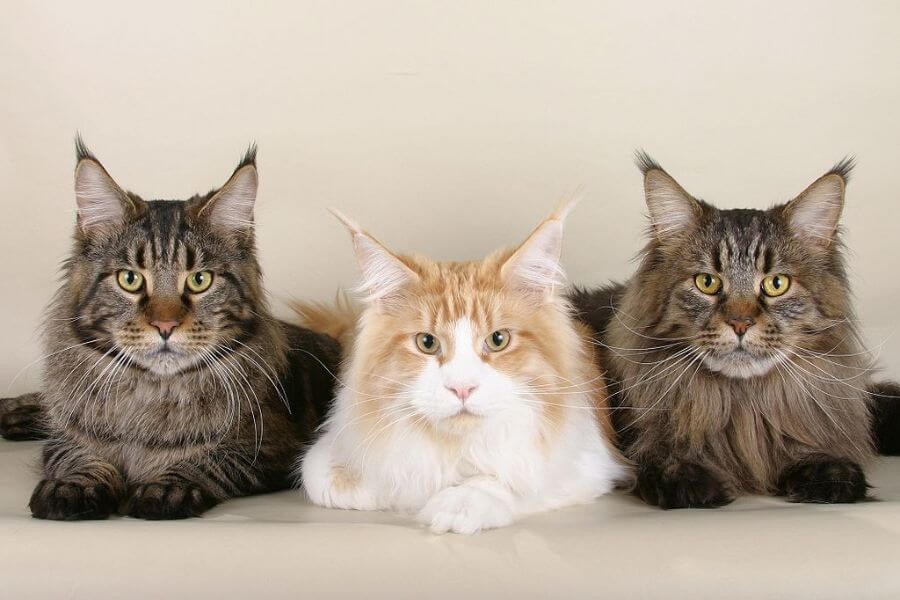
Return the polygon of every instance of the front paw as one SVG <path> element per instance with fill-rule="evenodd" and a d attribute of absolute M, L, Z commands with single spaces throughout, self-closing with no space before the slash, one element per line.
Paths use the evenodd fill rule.
<path fill-rule="evenodd" d="M 639 465 L 635 490 L 636 495 L 650 505 L 656 505 L 663 509 L 688 508 L 716 508 L 730 503 L 733 499 L 728 493 L 723 484 L 707 469 L 695 463 L 681 463 L 665 468 L 649 463 Z"/>
<path fill-rule="evenodd" d="M 41 423 L 42 410 L 40 406 L 36 404 L 19 406 L 6 410 L 0 411 L 0 436 L 6 439 L 14 441 L 35 440 L 44 438 Z"/>
<path fill-rule="evenodd" d="M 198 516 L 219 502 L 212 495 L 201 487 L 191 482 L 180 480 L 171 480 L 136 484 L 130 490 L 126 501 L 124 513 L 132 517 L 151 520 L 165 520 L 189 518 Z"/>
<path fill-rule="evenodd" d="M 450 532 L 469 534 L 484 530 L 506 526 L 513 522 L 512 508 L 498 498 L 483 490 L 465 486 L 456 486 L 443 489 L 430 499 L 417 517 L 420 521 L 429 525 L 432 531 L 439 534 Z"/>
<path fill-rule="evenodd" d="M 792 502 L 825 503 L 850 503 L 860 501 L 866 497 L 868 486 L 863 469 L 860 465 L 850 460 L 825 457 L 816 457 L 801 462 L 787 468 L 782 475 L 779 484 L 780 494 L 785 496 Z"/>
<path fill-rule="evenodd" d="M 60 520 L 86 520 L 105 519 L 116 510 L 118 501 L 112 489 L 104 483 L 62 479 L 44 479 L 36 486 L 29 503 L 33 517 L 41 519 Z"/>

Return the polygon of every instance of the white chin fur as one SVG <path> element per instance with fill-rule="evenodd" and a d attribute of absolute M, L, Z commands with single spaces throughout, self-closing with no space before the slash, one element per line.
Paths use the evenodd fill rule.
<path fill-rule="evenodd" d="M 747 379 L 764 375 L 771 371 L 778 361 L 773 357 L 756 358 L 744 352 L 737 355 L 732 354 L 716 356 L 708 355 L 703 360 L 703 364 L 710 370 L 735 379 Z"/>

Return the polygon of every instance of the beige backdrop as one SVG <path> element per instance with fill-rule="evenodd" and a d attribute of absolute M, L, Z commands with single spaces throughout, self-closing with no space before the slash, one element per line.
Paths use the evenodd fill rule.
<path fill-rule="evenodd" d="M 152 9 L 86 2 L 0 2 L 0 273 L 4 340 L 0 347 L 0 389 L 39 354 L 37 330 L 42 309 L 52 294 L 74 219 L 72 138 L 78 129 L 119 182 L 147 198 L 178 198 L 222 184 L 250 139 L 260 143 L 259 244 L 268 287 L 276 299 L 293 295 L 324 299 L 356 277 L 347 236 L 324 208 L 338 206 L 398 250 L 419 250 L 447 260 L 471 258 L 522 238 L 557 199 L 583 187 L 584 197 L 568 227 L 564 259 L 572 282 L 591 284 L 629 275 L 644 226 L 640 178 L 631 161 L 634 148 L 645 147 L 693 193 L 726 207 L 764 207 L 792 196 L 848 152 L 860 159 L 844 213 L 852 276 L 866 335 L 893 375 L 900 375 L 897 305 L 900 298 L 896 178 L 900 162 L 899 3 L 798 2 L 742 3 L 739 9 L 723 2 L 584 2 L 304 2 L 294 3 L 154 2 Z M 41 371 L 36 365 L 10 386 L 13 392 L 36 386 Z"/>

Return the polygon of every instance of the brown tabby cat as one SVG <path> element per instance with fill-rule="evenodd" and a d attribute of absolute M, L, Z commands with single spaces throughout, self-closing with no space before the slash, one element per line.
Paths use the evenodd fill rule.
<path fill-rule="evenodd" d="M 844 160 L 791 201 L 767 210 L 720 210 L 690 195 L 652 159 L 642 153 L 639 158 L 651 220 L 650 238 L 637 273 L 627 283 L 593 291 L 576 290 L 571 297 L 582 318 L 598 332 L 614 379 L 617 425 L 629 455 L 639 466 L 635 492 L 647 502 L 665 508 L 721 506 L 740 494 L 755 493 L 782 495 L 799 502 L 853 502 L 865 498 L 868 489 L 863 467 L 874 454 L 870 436 L 869 375 L 872 370 L 857 333 L 839 237 L 838 224 L 852 162 Z"/>
<path fill-rule="evenodd" d="M 64 267 L 64 280 L 49 309 L 45 327 L 47 365 L 44 392 L 0 401 L 2 433 L 11 438 L 50 436 L 43 453 L 44 478 L 37 486 L 29 503 L 34 517 L 63 520 L 104 518 L 117 510 L 137 518 L 168 519 L 195 516 L 227 498 L 287 487 L 293 459 L 326 412 L 340 348 L 331 338 L 276 321 L 268 312 L 255 251 L 253 213 L 258 181 L 253 146 L 223 188 L 183 201 L 146 201 L 119 187 L 79 139 L 75 186 L 78 211 L 74 248 Z"/>

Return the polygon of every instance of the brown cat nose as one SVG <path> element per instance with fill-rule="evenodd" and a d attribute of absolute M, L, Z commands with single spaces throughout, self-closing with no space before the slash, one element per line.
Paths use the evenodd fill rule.
<path fill-rule="evenodd" d="M 150 322 L 153 327 L 157 328 L 163 340 L 167 340 L 171 335 L 174 328 L 180 325 L 180 321 L 168 320 L 155 320 Z"/>
<path fill-rule="evenodd" d="M 451 391 L 464 403 L 472 393 L 477 389 L 478 385 L 447 385 L 446 388 Z"/>
<path fill-rule="evenodd" d="M 754 318 L 748 315 L 740 316 L 731 315 L 727 318 L 727 322 L 739 337 L 743 336 L 751 326 L 753 326 L 756 322 Z"/>

